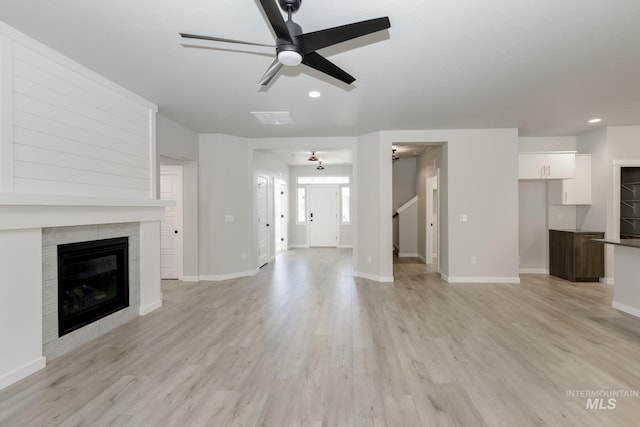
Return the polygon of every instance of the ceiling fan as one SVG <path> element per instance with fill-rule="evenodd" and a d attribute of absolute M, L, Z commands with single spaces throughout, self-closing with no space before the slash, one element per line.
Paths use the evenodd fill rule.
<path fill-rule="evenodd" d="M 388 17 L 377 18 L 308 33 L 303 33 L 302 28 L 292 20 L 292 15 L 300 8 L 302 0 L 278 0 L 280 8 L 289 16 L 286 22 L 273 0 L 259 0 L 276 36 L 276 44 L 272 45 L 215 37 L 183 33 L 179 33 L 183 38 L 207 40 L 245 45 L 274 47 L 278 56 L 259 81 L 259 85 L 266 86 L 284 65 L 289 66 L 295 66 L 301 63 L 326 74 L 348 84 L 354 83 L 355 78 L 319 54 L 318 50 L 349 40 L 390 28 L 390 22 Z"/>

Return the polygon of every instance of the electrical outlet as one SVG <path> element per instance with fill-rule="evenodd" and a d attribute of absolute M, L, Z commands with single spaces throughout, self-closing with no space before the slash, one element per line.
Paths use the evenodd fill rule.
<path fill-rule="evenodd" d="M 471 259 L 471 264 L 475 264 L 473 265 L 477 264 L 477 258 L 476 256 L 472 256 Z"/>

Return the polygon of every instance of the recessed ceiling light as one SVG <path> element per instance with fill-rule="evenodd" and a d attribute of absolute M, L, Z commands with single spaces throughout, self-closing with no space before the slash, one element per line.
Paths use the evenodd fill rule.
<path fill-rule="evenodd" d="M 319 91 L 313 90 L 315 91 L 310 91 L 308 94 L 309 97 L 314 98 L 318 98 L 322 95 L 321 94 Z"/>
<path fill-rule="evenodd" d="M 600 118 L 593 118 L 588 121 L 588 123 L 593 124 L 601 122 L 603 120 Z"/>

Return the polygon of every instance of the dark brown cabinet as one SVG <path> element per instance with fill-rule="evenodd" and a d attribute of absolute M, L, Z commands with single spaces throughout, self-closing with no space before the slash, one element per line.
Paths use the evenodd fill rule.
<path fill-rule="evenodd" d="M 592 232 L 577 230 L 549 230 L 549 271 L 551 275 L 575 282 L 584 281 L 597 281 L 604 276 L 604 245 L 590 240 L 604 238 L 604 232 Z"/>

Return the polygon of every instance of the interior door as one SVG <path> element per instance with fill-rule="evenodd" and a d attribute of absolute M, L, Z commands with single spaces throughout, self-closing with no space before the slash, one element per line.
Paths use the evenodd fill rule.
<path fill-rule="evenodd" d="M 162 200 L 172 200 L 176 202 L 176 206 L 170 206 L 165 208 L 165 215 L 161 223 L 161 277 L 164 279 L 179 279 L 182 275 L 182 219 L 183 215 L 182 211 L 183 207 L 182 192 L 182 166 L 166 165 L 160 165 L 160 196 Z"/>
<path fill-rule="evenodd" d="M 312 247 L 338 247 L 338 186 L 310 186 L 307 191 L 308 195 L 309 211 L 309 245 Z"/>
<path fill-rule="evenodd" d="M 263 176 L 258 176 L 257 195 L 258 221 L 258 265 L 261 267 L 268 263 L 269 259 L 269 232 L 268 211 L 268 178 Z"/>
<path fill-rule="evenodd" d="M 434 253 L 437 252 L 437 229 L 438 189 L 438 176 L 426 177 L 426 241 L 425 256 L 426 264 L 430 265 L 433 264 Z"/>

